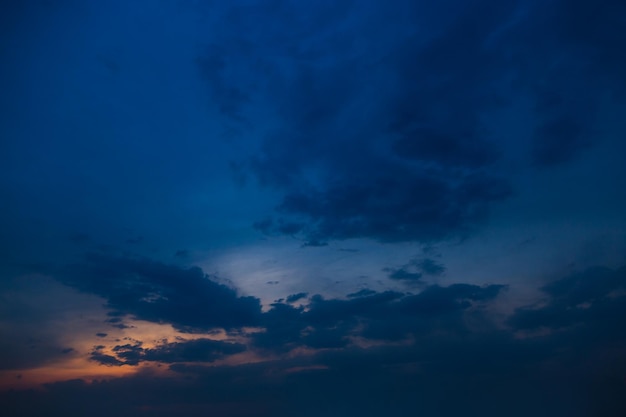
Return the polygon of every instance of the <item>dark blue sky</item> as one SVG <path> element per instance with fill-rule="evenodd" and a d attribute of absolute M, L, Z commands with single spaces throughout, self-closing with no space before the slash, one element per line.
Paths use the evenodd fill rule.
<path fill-rule="evenodd" d="M 622 416 L 626 411 L 626 197 L 626 5 L 616 0 L 437 1 L 125 1 L 31 0 L 0 6 L 0 406 L 2 415 L 167 415 L 345 415 Z"/>

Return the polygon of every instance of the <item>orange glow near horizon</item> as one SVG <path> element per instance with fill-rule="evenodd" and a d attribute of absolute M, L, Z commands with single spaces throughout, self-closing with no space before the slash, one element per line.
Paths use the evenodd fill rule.
<path fill-rule="evenodd" d="M 121 377 L 126 377 L 149 370 L 157 375 L 170 374 L 169 365 L 156 362 L 142 362 L 138 365 L 106 366 L 90 359 L 90 354 L 96 346 L 102 346 L 100 353 L 116 357 L 113 347 L 117 345 L 134 344 L 140 342 L 142 348 L 154 348 L 162 344 L 199 339 L 207 339 L 245 343 L 245 336 L 230 336 L 223 330 L 218 330 L 208 333 L 181 333 L 169 324 L 161 324 L 139 320 L 126 319 L 125 323 L 131 327 L 124 329 L 111 328 L 105 330 L 107 336 L 97 337 L 97 328 L 77 326 L 72 333 L 67 334 L 62 338 L 65 345 L 74 349 L 65 356 L 40 366 L 24 369 L 0 370 L 0 390 L 37 388 L 44 384 L 75 379 L 79 379 L 89 382 Z M 250 351 L 245 351 L 208 364 L 212 366 L 231 366 L 267 360 Z M 245 331 L 253 332 L 259 330 L 251 328 Z"/>
<path fill-rule="evenodd" d="M 18 389 L 35 388 L 44 384 L 75 379 L 80 379 L 90 382 L 97 380 L 107 379 L 132 375 L 136 373 L 139 367 L 122 366 L 118 367 L 104 366 L 89 360 L 84 354 L 80 357 L 57 362 L 35 368 L 19 370 L 8 370 L 0 371 L 0 389 Z"/>

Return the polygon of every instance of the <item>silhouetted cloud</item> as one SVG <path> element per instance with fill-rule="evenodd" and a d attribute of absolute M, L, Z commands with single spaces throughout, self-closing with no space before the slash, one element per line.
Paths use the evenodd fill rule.
<path fill-rule="evenodd" d="M 99 363 L 106 366 L 121 366 L 127 364 L 123 361 L 120 361 L 114 356 L 101 353 L 99 351 L 95 351 L 90 354 L 90 359 Z"/>
<path fill-rule="evenodd" d="M 401 310 L 415 314 L 433 315 L 467 309 L 475 302 L 487 301 L 495 298 L 506 286 L 500 285 L 489 285 L 484 287 L 468 284 L 454 284 L 447 287 L 442 287 L 437 285 L 429 286 L 423 291 L 416 295 L 406 297 L 401 302 Z"/>
<path fill-rule="evenodd" d="M 287 297 L 286 300 L 287 303 L 293 303 L 302 299 L 306 298 L 308 295 L 308 293 L 304 292 L 299 292 L 301 293 L 292 294 Z"/>
<path fill-rule="evenodd" d="M 144 259 L 107 257 L 102 255 L 93 254 L 86 257 L 84 263 L 73 265 L 58 274 L 59 281 L 78 289 L 104 297 L 107 301 L 107 306 L 119 313 L 123 313 L 147 321 L 171 323 L 175 327 L 183 331 L 189 331 L 194 329 L 207 330 L 215 327 L 232 328 L 258 324 L 261 315 L 259 299 L 252 297 L 239 297 L 235 290 L 214 281 L 199 268 L 184 269 Z M 107 321 L 116 326 L 122 325 L 120 317 L 113 317 Z"/>
<path fill-rule="evenodd" d="M 143 362 L 158 362 L 165 363 L 188 362 L 211 362 L 229 355 L 240 353 L 246 350 L 246 345 L 209 339 L 194 339 L 192 340 L 161 343 L 152 348 L 144 348 L 142 342 L 136 342 L 132 344 L 116 345 L 111 349 L 115 356 L 101 353 L 103 346 L 95 346 L 90 355 L 90 359 L 108 366 L 120 366 L 125 365 L 136 366 Z"/>
<path fill-rule="evenodd" d="M 144 348 L 140 342 L 117 345 L 111 350 L 115 356 L 103 353 L 104 346 L 95 346 L 90 355 L 91 359 L 107 366 L 135 365 L 144 361 L 170 363 L 170 370 L 181 377 L 161 377 L 143 372 L 105 382 L 66 381 L 47 385 L 45 390 L 0 392 L 0 401 L 11 416 L 18 408 L 23 416 L 40 415 L 43 409 L 62 415 L 76 413 L 99 415 L 140 408 L 148 417 L 185 411 L 188 416 L 216 411 L 238 415 L 293 415 L 294 410 L 305 410 L 304 415 L 318 415 L 339 410 L 369 416 L 385 413 L 396 415 L 416 412 L 424 416 L 453 415 L 469 411 L 488 416 L 498 416 L 507 408 L 514 417 L 534 412 L 539 416 L 619 415 L 626 405 L 621 395 L 624 346 L 623 318 L 625 269 L 592 268 L 545 285 L 542 289 L 549 298 L 545 308 L 562 307 L 565 315 L 582 303 L 591 316 L 567 325 L 567 329 L 516 338 L 515 332 L 529 327 L 522 317 L 530 309 L 541 310 L 545 307 L 525 307 L 513 314 L 510 329 L 502 327 L 482 306 L 494 299 L 504 288 L 498 285 L 480 286 L 460 283 L 444 287 L 431 285 L 418 294 L 376 293 L 346 300 L 314 298 L 306 309 L 279 303 L 263 315 L 266 332 L 253 334 L 253 349 L 307 346 L 316 350 L 304 355 L 288 355 L 279 359 L 233 366 L 207 366 L 202 364 L 246 350 L 245 344 L 204 339 L 161 343 L 153 348 Z M 401 342 L 362 348 L 350 342 L 355 336 L 367 334 L 361 330 L 375 323 L 383 324 L 388 336 L 383 340 Z M 397 325 L 413 337 L 393 333 Z M 522 394 L 525 401 L 510 409 Z M 548 320 L 541 322 L 550 327 L 554 322 Z M 579 361 L 581 353 L 590 360 Z"/>
<path fill-rule="evenodd" d="M 606 320 L 613 321 L 612 325 L 619 323 L 626 324 L 626 307 L 625 303 L 626 275 L 626 267 L 615 271 L 607 268 L 595 268 L 555 281 L 541 288 L 548 297 L 547 303 L 540 307 L 526 307 L 516 310 L 515 314 L 508 319 L 508 323 L 517 330 L 533 330 L 548 329 L 555 330 L 577 326 L 584 328 L 595 328 L 600 329 L 606 326 Z M 619 334 L 615 334 L 611 337 L 622 338 Z"/>
<path fill-rule="evenodd" d="M 240 353 L 246 350 L 246 346 L 244 344 L 207 339 L 197 339 L 187 341 L 162 344 L 154 348 L 145 349 L 143 359 L 150 361 L 155 361 L 168 363 L 181 362 L 212 362 L 225 356 Z"/>
<path fill-rule="evenodd" d="M 416 337 L 424 337 L 442 326 L 454 325 L 464 327 L 462 323 L 464 313 L 471 310 L 473 306 L 483 304 L 492 300 L 505 288 L 500 285 L 480 286 L 465 284 L 455 284 L 447 287 L 429 286 L 417 295 L 404 294 L 399 292 L 389 291 L 379 293 L 371 290 L 363 290 L 358 293 L 350 294 L 347 299 L 326 299 L 319 295 L 312 296 L 308 305 L 297 307 L 282 303 L 274 303 L 269 311 L 263 314 L 262 325 L 265 331 L 251 335 L 254 346 L 264 349 L 285 352 L 304 345 L 313 348 L 337 348 L 349 345 L 351 337 L 362 337 L 379 340 L 393 341 L 412 335 Z M 436 318 L 434 324 L 428 322 Z"/>

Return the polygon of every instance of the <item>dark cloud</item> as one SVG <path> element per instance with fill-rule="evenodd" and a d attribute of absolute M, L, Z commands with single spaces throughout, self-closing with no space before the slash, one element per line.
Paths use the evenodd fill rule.
<path fill-rule="evenodd" d="M 403 175 L 374 178 L 364 178 L 351 180 L 344 185 L 333 186 L 322 191 L 296 192 L 288 194 L 280 206 L 281 212 L 307 216 L 311 220 L 301 232 L 316 240 L 318 235 L 324 239 L 339 239 L 373 237 L 381 241 L 432 240 L 468 233 L 472 226 L 484 219 L 487 213 L 486 203 L 506 197 L 509 191 L 505 184 L 497 180 L 480 176 L 466 176 L 460 185 L 453 185 L 445 180 L 424 173 L 415 175 L 408 171 Z"/>
<path fill-rule="evenodd" d="M 454 1 L 454 14 L 434 7 L 428 10 L 402 3 L 378 10 L 380 17 L 407 8 L 403 26 L 429 26 L 420 17 L 434 13 L 439 17 L 435 33 L 411 35 L 389 31 L 385 24 L 354 3 L 350 10 L 367 21 L 363 28 L 357 22 L 350 33 L 334 30 L 349 38 L 360 32 L 378 46 L 362 49 L 341 44 L 325 44 L 317 59 L 324 57 L 324 65 L 310 58 L 298 47 L 282 56 L 288 68 L 273 68 L 285 78 L 270 83 L 281 130 L 268 134 L 259 150 L 251 158 L 250 166 L 262 185 L 273 187 L 283 194 L 276 218 L 256 224 L 262 232 L 301 236 L 310 243 L 353 238 L 370 238 L 385 242 L 410 241 L 426 242 L 468 236 L 488 220 L 490 208 L 513 193 L 513 181 L 502 166 L 510 162 L 502 158 L 529 159 L 533 167 L 559 166 L 580 156 L 599 141 L 598 110 L 617 83 L 624 84 L 614 67 L 625 64 L 619 63 L 617 17 L 624 9 L 611 0 L 594 7 L 578 2 L 555 1 L 547 5 L 483 0 L 471 7 Z M 496 137 L 490 125 L 499 125 L 492 112 L 519 104 L 520 100 L 530 100 L 531 134 L 520 140 L 525 146 L 514 145 L 508 137 Z M 301 44 L 318 45 L 331 28 L 325 26 L 318 31 L 293 30 Z M 595 16 L 593 25 L 585 22 L 586 15 Z M 607 78 L 609 72 L 611 81 L 593 81 Z M 606 20 L 608 27 L 597 23 Z"/>
<path fill-rule="evenodd" d="M 212 362 L 225 356 L 240 353 L 246 351 L 246 346 L 242 344 L 208 339 L 196 339 L 187 341 L 170 343 L 160 345 L 154 348 L 144 350 L 144 360 L 169 363 L 180 362 Z"/>
<path fill-rule="evenodd" d="M 95 351 L 90 354 L 90 359 L 99 363 L 106 366 L 121 366 L 126 364 L 125 362 L 121 361 L 114 356 L 101 353 L 99 351 Z"/>
<path fill-rule="evenodd" d="M 430 258 L 426 258 L 419 261 L 416 261 L 415 265 L 425 274 L 435 276 L 442 275 L 445 271 L 445 266 L 441 264 Z"/>
<path fill-rule="evenodd" d="M 286 352 L 291 350 L 300 345 L 299 341 L 302 332 L 307 325 L 302 319 L 303 307 L 294 307 L 290 305 L 282 303 L 275 303 L 269 311 L 263 314 L 263 324 L 264 332 L 252 334 L 253 342 L 255 346 L 262 349 Z"/>
<path fill-rule="evenodd" d="M 103 346 L 95 346 L 90 355 L 90 359 L 104 365 L 111 366 L 120 366 L 125 365 L 136 366 L 143 362 L 175 363 L 180 362 L 211 362 L 229 355 L 240 353 L 246 350 L 246 345 L 209 339 L 195 339 L 168 343 L 162 343 L 152 348 L 144 348 L 142 342 L 136 342 L 132 344 L 116 345 L 111 350 L 115 356 L 101 353 Z"/>
<path fill-rule="evenodd" d="M 554 330 L 571 328 L 575 326 L 600 329 L 605 328 L 607 320 L 626 325 L 626 308 L 625 304 L 626 276 L 626 268 L 615 270 L 604 268 L 594 268 L 581 273 L 575 274 L 544 286 L 542 290 L 548 297 L 547 303 L 540 307 L 526 307 L 518 309 L 507 321 L 514 329 L 531 331 L 543 329 L 549 329 Z M 613 337 L 624 339 L 623 334 L 614 334 Z"/>
<path fill-rule="evenodd" d="M 142 343 L 141 342 L 137 342 L 133 344 L 117 345 L 112 348 L 112 350 L 116 356 L 121 366 L 121 364 L 134 366 L 138 365 L 142 358 L 143 348 L 141 347 Z M 92 358 L 92 360 L 97 360 L 97 358 Z"/>
<path fill-rule="evenodd" d="M 393 302 L 401 298 L 403 294 L 398 292 L 390 291 L 352 298 L 346 300 L 336 299 L 326 299 L 319 295 L 313 296 L 308 310 L 305 315 L 307 322 L 315 326 L 333 326 L 338 322 L 352 320 L 358 317 L 375 317 L 382 314 L 383 316 L 394 305 Z"/>
<path fill-rule="evenodd" d="M 127 324 L 122 322 L 122 319 L 118 318 L 114 318 L 104 321 L 107 323 L 112 327 L 116 328 L 121 329 L 133 328 L 135 326 L 129 325 Z"/>
<path fill-rule="evenodd" d="M 376 293 L 376 291 L 369 289 L 365 288 L 353 293 L 348 294 L 347 297 L 350 298 L 360 297 L 372 295 Z"/>
<path fill-rule="evenodd" d="M 299 292 L 301 293 L 292 294 L 287 297 L 286 300 L 287 303 L 293 303 L 302 299 L 306 298 L 308 295 L 308 293 L 304 292 Z"/>
<path fill-rule="evenodd" d="M 166 378 L 142 372 L 132 376 L 91 383 L 72 381 L 49 384 L 42 390 L 0 392 L 0 402 L 10 415 L 41 415 L 43 409 L 49 415 L 133 415 L 140 408 L 145 416 L 155 416 L 183 412 L 187 415 L 204 415 L 208 412 L 233 415 L 321 415 L 339 412 L 368 416 L 417 414 L 427 416 L 470 414 L 499 417 L 504 409 L 512 416 L 538 415 L 562 417 L 596 415 L 619 416 L 626 408 L 623 395 L 626 348 L 623 329 L 624 305 L 625 269 L 593 268 L 544 285 L 543 290 L 548 299 L 545 309 L 557 306 L 566 312 L 581 303 L 590 303 L 583 309 L 596 318 L 587 317 L 563 330 L 518 337 L 512 332 L 529 326 L 518 324 L 509 329 L 503 327 L 480 306 L 493 300 L 504 288 L 496 285 L 482 287 L 461 283 L 446 287 L 430 286 L 418 294 L 383 293 L 367 294 L 347 300 L 313 298 L 306 309 L 279 303 L 263 315 L 266 333 L 254 334 L 254 346 L 308 346 L 317 350 L 306 355 L 286 355 L 280 359 L 234 366 L 206 366 L 201 363 L 244 351 L 245 345 L 205 339 L 164 343 L 148 349 L 136 342 L 115 346 L 112 355 L 103 354 L 104 346 L 94 347 L 90 359 L 111 366 L 131 365 L 143 361 L 171 362 L 170 369 L 174 374 Z M 361 329 L 376 323 L 385 325 L 387 341 L 403 341 L 364 348 L 350 343 L 353 337 L 366 334 Z M 540 310 L 545 307 L 524 307 L 512 316 L 519 317 L 529 309 Z M 413 334 L 411 338 L 404 337 L 407 329 Z M 400 329 L 400 336 L 393 338 L 393 332 Z"/>
<path fill-rule="evenodd" d="M 123 322 L 126 313 L 119 311 L 114 310 L 112 311 L 108 311 L 106 315 L 111 318 L 106 319 L 104 322 L 113 327 L 121 329 L 131 328 L 134 327 Z"/>
<path fill-rule="evenodd" d="M 584 155 L 585 151 L 599 143 L 605 135 L 606 129 L 600 121 L 602 103 L 623 103 L 626 79 L 623 75 L 626 61 L 617 51 L 616 45 L 626 41 L 622 31 L 618 29 L 620 17 L 626 14 L 624 6 L 613 0 L 608 0 L 593 4 L 587 2 L 558 0 L 545 5 L 528 5 L 527 18 L 520 22 L 517 31 L 520 37 L 516 39 L 510 34 L 508 40 L 512 58 L 516 64 L 518 81 L 525 87 L 535 103 L 534 110 L 535 124 L 530 149 L 531 159 L 535 167 L 555 167 L 569 162 Z"/>
<path fill-rule="evenodd" d="M 308 331 L 303 332 L 301 339 L 302 344 L 308 347 L 315 349 L 343 348 L 351 343 L 348 337 L 353 329 L 351 323 L 342 323 L 337 326 L 313 329 Z"/>
<path fill-rule="evenodd" d="M 389 273 L 389 278 L 393 280 L 402 281 L 407 283 L 423 285 L 423 281 L 424 275 L 435 276 L 442 275 L 445 271 L 445 266 L 430 258 L 426 258 L 422 259 L 415 259 L 400 268 L 386 268 L 383 270 Z"/>
<path fill-rule="evenodd" d="M 430 286 L 420 293 L 416 295 L 404 298 L 401 302 L 401 309 L 414 314 L 433 315 L 467 309 L 472 305 L 472 302 L 481 302 L 490 300 L 495 298 L 507 286 L 499 285 L 491 285 L 484 287 L 468 284 L 454 284 L 447 287 L 443 287 L 436 285 Z"/>
<path fill-rule="evenodd" d="M 395 269 L 389 270 L 389 278 L 393 280 L 405 281 L 415 283 L 419 283 L 422 278 L 422 273 L 416 272 L 410 272 L 403 268 Z"/>
<path fill-rule="evenodd" d="M 95 336 L 102 338 L 106 337 L 109 334 L 100 332 L 95 334 L 97 335 Z"/>
<path fill-rule="evenodd" d="M 253 158 L 252 166 L 261 182 L 283 190 L 284 197 L 279 209 L 282 224 L 298 224 L 287 231 L 278 224 L 267 222 L 258 225 L 261 230 L 287 234 L 301 234 L 311 242 L 364 237 L 384 241 L 428 241 L 464 236 L 486 219 L 489 207 L 510 194 L 510 184 L 489 167 L 498 160 L 499 150 L 478 123 L 479 111 L 489 103 L 489 94 L 495 94 L 494 83 L 507 71 L 499 52 L 486 49 L 484 45 L 496 26 L 509 19 L 515 7 L 481 1 L 481 7 L 469 12 L 429 46 L 411 39 L 383 36 L 380 41 L 390 43 L 385 51 L 370 50 L 352 59 L 340 58 L 332 47 L 325 53 L 333 58 L 333 64 L 322 69 L 311 65 L 298 65 L 295 79 L 280 99 L 279 113 L 284 119 L 285 132 L 268 136 L 260 153 Z M 372 104 L 367 101 L 368 72 L 357 70 L 364 66 L 373 74 L 386 71 L 401 80 L 398 89 L 377 85 L 379 102 Z M 356 114 L 372 113 L 367 121 L 355 119 Z"/>
<path fill-rule="evenodd" d="M 232 289 L 213 280 L 199 268 L 184 269 L 144 259 L 126 258 L 116 258 L 93 254 L 86 257 L 84 262 L 67 268 L 58 274 L 58 279 L 64 283 L 85 292 L 91 293 L 104 297 L 107 301 L 107 306 L 116 311 L 115 316 L 107 321 L 115 326 L 123 325 L 118 314 L 123 313 L 147 321 L 170 323 L 179 330 L 188 331 L 193 329 L 208 330 L 215 327 L 232 328 L 257 324 L 260 317 L 260 301 L 253 297 L 241 297 Z"/>
<path fill-rule="evenodd" d="M 440 326 L 449 325 L 464 327 L 463 316 L 475 306 L 483 304 L 495 298 L 505 287 L 497 285 L 483 287 L 466 284 L 455 284 L 448 287 L 429 286 L 417 295 L 404 294 L 399 292 L 389 291 L 379 293 L 371 290 L 365 290 L 349 295 L 347 299 L 326 299 L 319 295 L 312 296 L 308 305 L 297 307 L 282 303 L 274 303 L 271 309 L 263 315 L 262 325 L 265 331 L 251 335 L 254 346 L 264 349 L 285 352 L 300 346 L 307 346 L 313 348 L 336 348 L 349 346 L 351 337 L 360 337 L 389 341 L 402 339 L 409 335 L 416 337 L 425 337 Z M 434 319 L 440 320 L 434 324 L 428 322 Z"/>
<path fill-rule="evenodd" d="M 468 398 L 478 398 L 484 390 L 506 396 L 512 395 L 511 390 L 525 393 L 525 397 L 541 402 L 541 391 L 548 392 L 554 401 L 544 415 L 586 414 L 592 410 L 623 409 L 626 405 L 617 394 L 615 380 L 602 379 L 611 374 L 614 379 L 619 371 L 605 369 L 606 363 L 616 364 L 624 354 L 622 323 L 601 315 L 604 325 L 598 326 L 599 321 L 588 328 L 577 326 L 571 328 L 572 333 L 550 333 L 532 337 L 518 338 L 495 322 L 495 318 L 483 308 L 502 292 L 504 287 L 500 285 L 478 286 L 460 283 L 446 287 L 430 286 L 415 296 L 395 293 L 365 293 L 356 300 L 328 300 L 314 296 L 306 310 L 277 303 L 267 314 L 272 327 L 271 336 L 282 337 L 277 346 L 297 346 L 301 344 L 324 350 L 312 357 L 298 359 L 299 365 L 286 361 L 266 365 L 277 371 L 277 367 L 318 367 L 316 371 L 296 373 L 288 385 L 300 381 L 317 393 L 335 383 L 341 394 L 330 400 L 336 408 L 351 391 L 347 387 L 356 384 L 355 397 L 346 401 L 346 407 L 358 407 L 357 394 L 372 388 L 372 401 L 379 399 L 387 405 L 414 398 L 415 392 L 428 392 L 432 395 L 453 396 L 466 403 L 472 410 L 482 409 L 488 415 L 498 415 L 499 411 L 483 408 L 486 398 L 474 402 Z M 569 298 L 571 303 L 608 296 L 623 308 L 625 300 L 616 291 L 623 288 L 624 270 L 591 269 L 575 276 L 556 281 L 543 288 L 555 298 Z M 362 349 L 350 344 L 349 339 L 356 336 L 387 341 L 413 341 L 407 345 Z M 414 383 L 419 380 L 429 381 L 430 387 L 408 389 L 401 395 L 388 387 L 394 380 L 401 386 Z M 579 361 L 583 345 L 585 354 L 595 358 L 604 356 L 607 345 L 619 352 L 595 363 L 583 363 Z M 573 406 L 566 399 L 573 390 L 585 395 L 593 404 Z M 454 389 L 445 395 L 440 391 L 450 384 L 476 391 L 467 398 Z M 601 380 L 610 393 L 594 394 L 587 390 Z M 434 406 L 424 410 L 425 415 L 441 415 L 443 408 Z M 211 372 L 207 369 L 179 368 L 179 373 Z M 411 401 L 396 411 L 400 416 L 404 407 L 415 411 L 416 404 Z M 619 313 L 616 317 L 625 317 L 618 308 L 606 312 Z M 558 386 L 568 388 L 561 392 L 552 385 L 558 381 Z M 386 396 L 387 392 L 395 392 L 393 402 Z M 376 415 L 368 406 L 365 415 Z M 452 406 L 443 415 L 454 414 Z M 527 405 L 529 410 L 534 409 L 540 404 Z M 271 346 L 270 338 L 266 338 L 266 347 Z M 591 327 L 598 327 L 594 334 L 590 333 Z M 576 294 L 589 294 L 581 298 Z"/>

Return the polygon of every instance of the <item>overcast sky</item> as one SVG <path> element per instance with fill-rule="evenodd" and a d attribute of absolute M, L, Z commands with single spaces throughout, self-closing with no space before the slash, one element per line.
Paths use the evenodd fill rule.
<path fill-rule="evenodd" d="M 622 416 L 626 411 L 626 74 L 626 4 L 619 0 L 337 1 L 256 0 L 216 1 L 27 0 L 0 5 L 0 408 L 1 415 L 100 416 L 230 415 L 235 416 L 459 416 Z"/>

